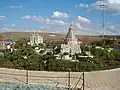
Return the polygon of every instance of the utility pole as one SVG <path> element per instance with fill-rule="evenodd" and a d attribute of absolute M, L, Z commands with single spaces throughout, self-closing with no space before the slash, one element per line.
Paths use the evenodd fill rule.
<path fill-rule="evenodd" d="M 105 8 L 109 7 L 107 6 L 109 5 L 102 4 L 98 6 L 103 9 L 102 18 L 103 18 L 102 25 L 103 32 L 102 33 L 102 37 L 104 38 L 105 26 L 105 20 L 104 22 L 105 18 Z"/>

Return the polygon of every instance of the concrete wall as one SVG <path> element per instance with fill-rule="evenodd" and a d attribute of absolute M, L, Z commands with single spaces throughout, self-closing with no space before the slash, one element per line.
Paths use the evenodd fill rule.
<path fill-rule="evenodd" d="M 89 72 L 85 72 L 85 90 L 120 90 L 120 70 L 119 68 L 117 69 L 102 71 Z M 39 71 L 29 71 L 29 83 L 35 84 L 34 83 L 45 85 L 47 85 L 56 86 L 58 83 L 58 87 L 67 87 L 68 85 L 68 72 L 55 72 Z M 14 82 L 25 83 L 26 81 L 26 72 L 25 70 L 11 69 L 4 68 L 0 68 L 0 82 Z M 75 86 L 79 78 L 82 74 L 81 72 L 71 72 L 70 75 L 70 84 L 73 88 Z M 82 83 L 83 83 L 81 79 L 80 81 L 77 86 L 77 87 L 81 87 Z"/>

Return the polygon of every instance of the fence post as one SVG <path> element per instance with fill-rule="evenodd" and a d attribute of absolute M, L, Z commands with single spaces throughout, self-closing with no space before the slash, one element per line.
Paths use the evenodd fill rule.
<path fill-rule="evenodd" d="M 28 84 L 28 68 L 26 71 L 26 84 Z"/>
<path fill-rule="evenodd" d="M 83 90 L 85 90 L 84 85 L 85 87 L 85 82 L 84 75 L 84 71 L 83 73 Z"/>
<path fill-rule="evenodd" d="M 68 76 L 68 90 L 69 90 L 71 86 L 70 85 L 70 71 L 69 69 Z"/>

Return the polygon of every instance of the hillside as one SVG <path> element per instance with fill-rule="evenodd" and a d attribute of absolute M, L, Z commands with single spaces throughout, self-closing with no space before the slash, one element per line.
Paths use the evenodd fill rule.
<path fill-rule="evenodd" d="M 29 38 L 31 34 L 31 32 L 6 32 L 4 33 L 0 33 L 0 40 L 6 40 L 4 41 L 12 40 L 16 40 L 14 41 L 21 39 L 25 39 L 29 40 Z M 42 36 L 43 36 L 45 40 L 52 40 L 61 41 L 65 38 L 65 34 L 61 34 L 49 33 L 37 33 Z M 83 42 L 87 42 L 95 40 L 100 40 L 100 37 L 98 36 L 93 36 L 81 35 L 77 35 L 77 38 Z M 49 36 L 51 35 L 56 35 L 54 36 Z"/>

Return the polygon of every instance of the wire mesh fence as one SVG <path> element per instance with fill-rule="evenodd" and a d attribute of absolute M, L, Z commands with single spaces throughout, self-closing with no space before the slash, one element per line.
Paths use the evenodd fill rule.
<path fill-rule="evenodd" d="M 84 74 L 79 72 L 56 72 L 38 71 L 28 71 L 28 75 L 26 75 L 26 70 L 8 69 L 4 68 L 0 68 L 0 90 L 26 90 L 27 87 L 28 89 L 29 90 L 69 90 L 71 89 L 76 90 L 76 88 L 81 88 L 78 90 L 120 90 L 120 70 L 119 68 L 117 69 L 101 71 L 89 72 L 85 72 Z M 27 81 L 28 78 L 28 83 L 26 83 Z M 14 88 L 18 88 L 19 89 L 14 89 Z M 34 88 L 36 89 L 31 89 Z M 24 88 L 26 89 L 23 89 Z"/>
<path fill-rule="evenodd" d="M 35 71 L 19 70 L 12 70 L 12 69 L 7 71 L 6 68 L 3 72 L 3 70 L 1 71 L 0 69 L 0 87 L 3 86 L 5 86 L 1 88 L 7 87 L 6 88 L 5 90 L 7 90 L 8 87 L 13 88 L 13 87 L 16 88 L 16 87 L 21 89 L 22 88 L 24 87 L 25 88 L 34 87 L 36 88 L 38 86 L 39 88 L 39 84 L 41 86 L 47 87 L 46 88 L 48 87 L 46 86 L 51 87 L 51 88 L 48 89 L 43 89 L 44 90 L 61 90 L 62 87 L 62 90 L 67 89 L 67 90 L 70 89 L 75 88 L 77 85 L 74 84 L 79 84 L 77 83 L 76 83 L 79 79 L 79 77 L 81 81 L 82 79 L 81 77 L 82 73 L 79 73 L 80 77 L 78 76 L 74 76 L 72 73 L 68 72 L 47 72 L 43 71 L 39 72 Z M 79 82 L 80 87 L 82 84 L 83 83 L 79 81 Z M 50 89 L 52 88 L 53 88 L 54 89 Z M 33 89 L 28 89 L 31 90 Z M 17 90 L 19 90 L 18 88 Z M 34 89 L 36 90 L 38 89 L 36 89 Z M 39 89 L 41 90 L 42 90 L 42 89 Z M 43 87 L 40 87 L 41 88 Z M 22 89 L 23 90 L 25 89 Z"/>

